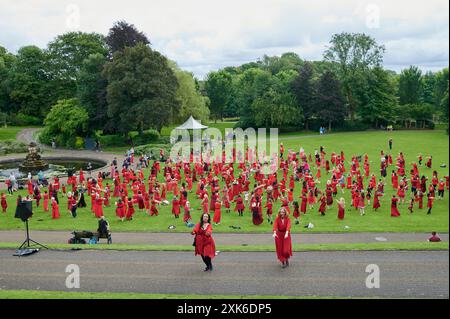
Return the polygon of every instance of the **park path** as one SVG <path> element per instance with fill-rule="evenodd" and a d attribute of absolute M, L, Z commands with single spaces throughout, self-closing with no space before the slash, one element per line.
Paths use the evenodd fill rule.
<path fill-rule="evenodd" d="M 449 298 L 449 251 L 415 252 L 399 251 L 373 252 L 312 252 L 294 253 L 288 269 L 281 269 L 274 252 L 222 252 L 214 260 L 214 272 L 203 273 L 203 262 L 191 252 L 91 251 L 68 251 L 42 250 L 37 254 L 24 258 L 13 257 L 12 250 L 0 250 L 0 290 L 72 291 L 66 285 L 68 274 L 66 270 L 68 265 L 77 265 L 80 273 L 80 287 L 75 291 L 90 292 L 154 293 L 167 294 L 234 295 L 238 296 L 257 295 L 280 296 L 326 296 L 349 297 L 432 298 Z M 378 289 L 370 289 L 366 286 L 367 276 L 367 265 L 377 265 L 380 270 L 380 285 Z"/>
<path fill-rule="evenodd" d="M 348 243 L 368 243 L 385 242 L 389 243 L 408 242 L 426 242 L 431 235 L 427 233 L 302 233 L 300 234 L 292 234 L 293 244 L 301 246 L 303 244 L 325 244 Z M 167 245 L 188 246 L 192 245 L 192 237 L 188 232 L 184 233 L 149 233 L 139 232 L 132 233 L 128 232 L 116 232 L 112 231 L 113 244 L 155 245 Z M 263 234 L 252 234 L 244 233 L 240 234 L 230 233 L 215 233 L 214 236 L 217 246 L 248 246 L 273 245 L 273 239 L 271 233 Z M 32 230 L 31 237 L 36 241 L 49 244 L 64 244 L 72 236 L 70 231 L 36 231 Z M 0 231 L 0 242 L 18 243 L 24 240 L 24 231 L 15 231 Z M 449 238 L 448 233 L 439 234 L 443 241 L 448 242 Z"/>

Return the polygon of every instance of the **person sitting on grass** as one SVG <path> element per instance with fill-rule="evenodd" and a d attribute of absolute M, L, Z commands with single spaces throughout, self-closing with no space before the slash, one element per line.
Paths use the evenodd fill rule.
<path fill-rule="evenodd" d="M 430 242 L 441 242 L 441 240 L 439 236 L 438 236 L 436 232 L 432 232 L 432 237 L 431 237 L 427 240 Z"/>

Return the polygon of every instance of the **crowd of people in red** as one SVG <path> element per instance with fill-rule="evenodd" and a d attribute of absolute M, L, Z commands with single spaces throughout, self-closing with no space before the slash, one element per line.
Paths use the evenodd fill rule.
<path fill-rule="evenodd" d="M 174 158 L 163 162 L 140 159 L 136 162 L 134 153 L 128 154 L 120 168 L 116 159 L 111 164 L 111 184 L 105 181 L 105 172 L 99 173 L 96 178 L 86 177 L 83 170 L 69 177 L 62 187 L 59 178 L 54 178 L 41 195 L 41 188 L 31 178 L 28 182 L 28 198 L 35 200 L 38 207 L 42 198 L 44 211 L 52 210 L 52 218 L 60 218 L 58 195 L 67 196 L 67 209 L 75 218 L 77 208 L 86 207 L 85 194 L 90 197 L 90 209 L 94 216 L 100 219 L 103 215 L 103 208 L 114 205 L 117 219 L 131 221 L 136 211 L 145 212 L 151 216 L 158 216 L 161 205 L 170 205 L 172 214 L 176 219 L 182 215 L 184 223 L 192 222 L 190 197 L 195 196 L 200 202 L 199 209 L 206 215 L 212 214 L 212 224 L 221 225 L 223 209 L 229 214 L 233 209 L 240 217 L 249 210 L 254 225 L 261 225 L 266 217 L 268 223 L 273 224 L 278 256 L 284 267 L 288 266 L 288 258 L 292 253 L 290 245 L 283 242 L 290 239 L 291 215 L 298 225 L 302 214 L 315 209 L 323 216 L 337 203 L 337 218 L 343 220 L 348 209 L 344 199 L 337 194 L 351 192 L 351 206 L 363 217 L 370 205 L 375 212 L 382 209 L 380 198 L 385 196 L 388 171 L 391 171 L 390 181 L 395 193 L 390 199 L 390 215 L 399 218 L 401 205 L 408 205 L 407 209 L 412 214 L 416 208 L 424 209 L 424 199 L 430 215 L 436 198 L 443 199 L 445 190 L 449 190 L 449 176 L 439 177 L 437 171 L 432 171 L 432 157 L 428 157 L 424 169 L 422 165 L 423 157 L 420 153 L 417 160 L 408 164 L 402 151 L 395 158 L 381 150 L 378 169 L 374 167 L 367 154 L 360 156 L 353 155 L 348 160 L 343 152 L 327 154 L 323 146 L 313 154 L 307 154 L 302 147 L 299 152 L 287 151 L 281 143 L 279 154 L 273 154 L 270 161 L 272 173 L 264 174 L 260 163 L 256 162 L 257 150 L 247 148 L 244 155 L 233 148 L 233 163 L 225 163 L 225 151 L 221 161 L 206 161 L 195 159 L 192 152 L 188 161 L 184 162 Z M 1 211 L 7 212 L 6 194 L 1 193 Z M 281 209 L 275 221 L 272 219 L 275 203 L 280 203 Z M 427 178 L 424 170 L 432 172 L 431 179 Z M 328 178 L 325 184 L 321 184 L 323 174 Z M 201 231 L 197 226 L 194 231 L 198 235 Z M 206 262 L 208 269 L 213 267 Z"/>

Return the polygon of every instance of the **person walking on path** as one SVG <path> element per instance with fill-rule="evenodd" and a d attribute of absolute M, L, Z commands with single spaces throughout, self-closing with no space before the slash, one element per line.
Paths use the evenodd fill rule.
<path fill-rule="evenodd" d="M 191 234 L 195 236 L 194 242 L 195 248 L 195 255 L 201 255 L 202 259 L 206 266 L 204 270 L 205 272 L 209 271 L 213 271 L 212 259 L 215 257 L 215 244 L 214 240 L 212 236 L 211 216 L 207 213 L 202 214 L 200 222 L 197 224 Z"/>
<path fill-rule="evenodd" d="M 273 236 L 275 240 L 275 244 L 277 256 L 278 260 L 282 263 L 282 268 L 285 268 L 289 266 L 289 259 L 292 255 L 292 241 L 290 233 L 291 227 L 291 223 L 290 219 L 287 214 L 286 210 L 284 208 L 280 208 L 277 218 L 275 220 L 273 230 Z"/>

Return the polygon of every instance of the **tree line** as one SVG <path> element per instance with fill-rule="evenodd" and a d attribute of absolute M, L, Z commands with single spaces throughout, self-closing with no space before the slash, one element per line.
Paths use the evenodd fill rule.
<path fill-rule="evenodd" d="M 209 73 L 204 84 L 204 90 L 210 101 L 211 118 L 220 119 L 227 117 L 240 117 L 240 126 L 267 126 L 298 129 L 315 129 L 321 126 L 349 129 L 378 128 L 393 125 L 407 128 L 416 127 L 420 128 L 433 127 L 433 117 L 448 122 L 448 67 L 437 73 L 429 72 L 423 74 L 419 68 L 412 66 L 398 74 L 382 67 L 385 48 L 368 35 L 355 33 L 342 33 L 334 35 L 323 55 L 323 61 L 304 61 L 296 53 L 286 53 L 278 57 L 265 56 L 256 62 L 247 63 L 237 67 L 226 67 L 218 71 Z"/>
<path fill-rule="evenodd" d="M 46 125 L 40 137 L 45 143 L 56 137 L 61 144 L 73 147 L 77 142 L 76 137 L 85 137 L 99 130 L 105 134 L 117 134 L 125 136 L 131 131 L 137 131 L 141 134 L 148 129 L 161 130 L 163 126 L 185 120 L 191 114 L 204 121 L 209 118 L 209 99 L 200 93 L 199 83 L 191 73 L 181 70 L 177 64 L 151 48 L 151 43 L 147 36 L 133 25 L 123 21 L 117 21 L 106 36 L 95 33 L 71 32 L 58 36 L 44 49 L 32 45 L 20 48 L 16 54 L 9 53 L 5 48 L 0 47 L 0 111 L 7 122 L 18 125 Z"/>
<path fill-rule="evenodd" d="M 430 72 L 424 73 L 414 65 L 398 74 L 382 67 L 385 48 L 368 35 L 357 33 L 343 33 L 333 35 L 321 61 L 307 61 L 290 52 L 277 56 L 265 56 L 257 61 L 210 72 L 204 81 L 200 81 L 152 48 L 149 38 L 133 25 L 123 21 L 117 21 L 106 36 L 95 33 L 69 32 L 58 36 L 43 49 L 32 45 L 21 47 L 15 55 L 0 46 L 0 119 L 18 125 L 46 125 L 41 137 L 45 143 L 57 136 L 60 143 L 70 146 L 82 143 L 80 138 L 99 132 L 126 137 L 132 130 L 141 134 L 150 129 L 160 132 L 163 126 L 184 121 L 191 115 L 201 120 L 218 120 L 227 117 L 239 118 L 239 127 L 276 127 L 295 130 L 316 129 L 320 126 L 345 130 L 387 127 L 392 124 L 403 127 L 432 127 L 434 117 L 448 122 L 448 67 L 436 73 Z"/>

